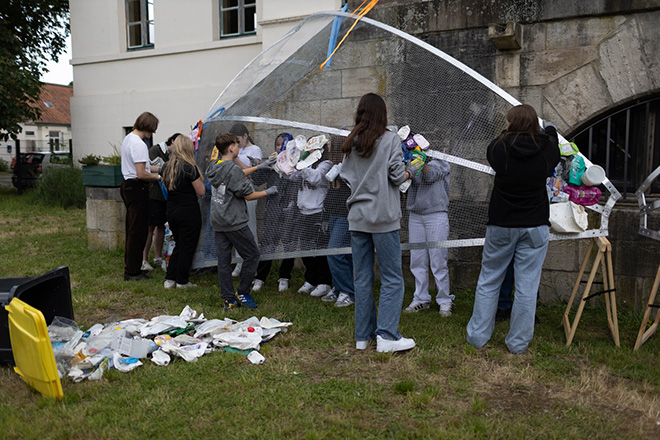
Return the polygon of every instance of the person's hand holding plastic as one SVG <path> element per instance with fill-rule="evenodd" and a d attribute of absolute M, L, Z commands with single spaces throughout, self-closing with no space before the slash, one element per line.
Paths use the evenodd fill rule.
<path fill-rule="evenodd" d="M 556 125 L 552 122 L 543 120 L 543 127 L 541 127 L 545 130 L 548 127 L 553 127 L 556 131 L 557 129 Z"/>
<path fill-rule="evenodd" d="M 266 194 L 266 196 L 270 196 L 273 195 L 278 194 L 278 190 L 277 186 L 271 186 L 265 190 Z"/>
<path fill-rule="evenodd" d="M 424 166 L 424 162 L 421 158 L 418 158 L 414 159 L 409 163 L 407 167 L 407 171 L 409 171 L 411 177 L 416 175 L 421 171 Z"/>
<path fill-rule="evenodd" d="M 265 160 L 258 165 L 257 164 L 257 169 L 261 170 L 264 169 L 270 168 L 276 163 L 277 159 L 276 157 L 272 156 L 270 156 Z"/>

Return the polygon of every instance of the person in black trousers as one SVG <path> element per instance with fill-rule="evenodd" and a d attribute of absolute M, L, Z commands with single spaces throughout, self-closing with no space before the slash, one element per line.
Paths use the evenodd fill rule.
<path fill-rule="evenodd" d="M 149 199 L 148 182 L 160 180 L 160 176 L 150 171 L 158 171 L 158 167 L 150 167 L 148 148 L 143 139 L 151 137 L 156 131 L 159 121 L 154 115 L 148 112 L 144 112 L 136 119 L 132 132 L 128 134 L 122 142 L 121 151 L 121 168 L 124 179 L 120 188 L 120 193 L 126 207 L 125 232 L 126 230 L 124 281 L 138 281 L 151 278 L 141 271 L 143 250 L 147 239 L 149 214 Z"/>
<path fill-rule="evenodd" d="M 178 136 L 174 142 L 169 160 L 164 167 L 162 172 L 164 183 L 168 191 L 166 216 L 176 244 L 168 265 L 164 288 L 168 289 L 175 287 L 180 288 L 197 287 L 189 281 L 190 270 L 201 229 L 201 213 L 197 197 L 206 194 L 200 171 L 195 162 L 193 141 L 185 136 Z"/>

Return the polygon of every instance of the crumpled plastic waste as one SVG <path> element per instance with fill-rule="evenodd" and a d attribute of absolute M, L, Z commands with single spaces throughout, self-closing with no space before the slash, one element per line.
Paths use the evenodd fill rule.
<path fill-rule="evenodd" d="M 100 380 L 108 369 L 115 368 L 123 372 L 128 372 L 144 364 L 139 359 L 150 358 L 156 365 L 165 366 L 170 365 L 173 355 L 194 363 L 198 358 L 215 350 L 236 352 L 249 356 L 248 360 L 255 364 L 264 363 L 264 357 L 257 351 L 261 344 L 271 339 L 279 332 L 285 331 L 293 324 L 266 317 L 258 318 L 254 316 L 240 322 L 228 318 L 206 320 L 205 316 L 186 305 L 178 316 L 160 315 L 148 321 L 144 319 L 113 320 L 104 324 L 95 324 L 84 333 L 73 320 L 56 317 L 49 328 L 49 334 L 53 336 L 52 345 L 60 378 L 67 376 L 74 382 L 85 380 Z"/>
<path fill-rule="evenodd" d="M 113 356 L 113 367 L 122 372 L 128 372 L 144 364 L 137 358 L 131 357 L 125 357 L 121 356 L 118 352 L 115 352 Z"/>
<path fill-rule="evenodd" d="M 160 366 L 168 366 L 171 360 L 170 356 L 162 350 L 158 350 L 152 353 L 152 356 L 151 361 L 156 364 Z"/>

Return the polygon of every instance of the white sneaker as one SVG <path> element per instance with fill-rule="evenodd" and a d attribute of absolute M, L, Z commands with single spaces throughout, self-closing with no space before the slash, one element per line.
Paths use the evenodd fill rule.
<path fill-rule="evenodd" d="M 284 278 L 280 278 L 278 281 L 278 291 L 281 292 L 285 291 L 289 289 L 289 280 Z"/>
<path fill-rule="evenodd" d="M 239 277 L 240 275 L 241 270 L 242 266 L 242 262 L 238 262 L 240 263 L 237 263 L 232 273 L 232 277 Z"/>
<path fill-rule="evenodd" d="M 167 278 L 164 282 L 164 288 L 167 289 L 171 289 L 175 287 L 176 283 L 174 280 L 167 280 Z"/>
<path fill-rule="evenodd" d="M 404 309 L 404 312 L 409 313 L 413 313 L 430 308 L 430 303 L 424 303 L 413 300 L 410 304 L 409 306 Z"/>
<path fill-rule="evenodd" d="M 371 342 L 373 341 L 371 340 L 365 340 L 363 341 L 356 341 L 356 350 L 366 350 Z"/>
<path fill-rule="evenodd" d="M 336 307 L 346 307 L 350 306 L 354 304 L 354 300 L 352 299 L 351 299 L 350 295 L 342 292 L 343 293 L 340 293 L 337 300 L 334 305 Z"/>
<path fill-rule="evenodd" d="M 394 341 L 387 340 L 382 338 L 381 336 L 377 336 L 377 352 L 393 352 L 409 350 L 415 347 L 415 342 L 413 339 L 402 337 L 398 340 Z"/>
<path fill-rule="evenodd" d="M 311 283 L 305 282 L 302 287 L 298 290 L 298 293 L 309 293 L 316 288 L 316 286 L 309 284 Z"/>
<path fill-rule="evenodd" d="M 178 284 L 177 282 L 176 287 L 179 288 L 184 288 L 182 289 L 188 288 L 192 288 L 197 287 L 197 285 L 190 282 L 189 282 L 185 284 Z"/>
<path fill-rule="evenodd" d="M 337 300 L 338 296 L 334 288 L 327 293 L 327 294 L 321 298 L 322 301 L 327 302 L 334 302 Z"/>
<path fill-rule="evenodd" d="M 326 295 L 331 289 L 330 285 L 323 284 L 319 284 L 317 287 L 310 292 L 310 296 L 315 297 L 322 297 Z"/>
<path fill-rule="evenodd" d="M 155 268 L 156 267 L 161 267 L 166 273 L 167 269 L 167 263 L 165 259 L 161 258 L 154 258 L 153 263 Z"/>
<path fill-rule="evenodd" d="M 256 279 L 255 279 L 253 283 L 252 290 L 255 291 L 259 291 L 263 287 L 264 283 L 262 280 Z"/>
<path fill-rule="evenodd" d="M 452 305 L 451 301 L 446 303 L 440 304 L 440 308 L 439 312 L 441 316 L 446 317 L 450 316 L 452 313 Z"/>
<path fill-rule="evenodd" d="M 141 270 L 146 271 L 150 271 L 154 269 L 149 263 L 148 261 L 143 261 L 141 266 Z"/>

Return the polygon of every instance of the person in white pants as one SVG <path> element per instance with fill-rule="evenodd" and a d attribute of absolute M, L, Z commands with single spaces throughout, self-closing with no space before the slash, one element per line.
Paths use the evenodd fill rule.
<path fill-rule="evenodd" d="M 447 211 L 449 203 L 449 183 L 450 167 L 447 161 L 431 158 L 419 175 L 415 176 L 408 193 L 407 208 L 410 212 L 409 219 L 409 243 L 432 243 L 447 240 L 449 233 L 449 224 Z M 411 304 L 403 311 L 408 312 L 416 312 L 430 308 L 432 298 L 429 292 L 429 265 L 438 290 L 436 298 L 442 317 L 451 315 L 452 302 L 454 298 L 450 291 L 449 275 L 447 266 L 448 248 L 433 247 L 428 249 L 411 249 L 410 269 L 415 279 L 415 290 Z"/>

